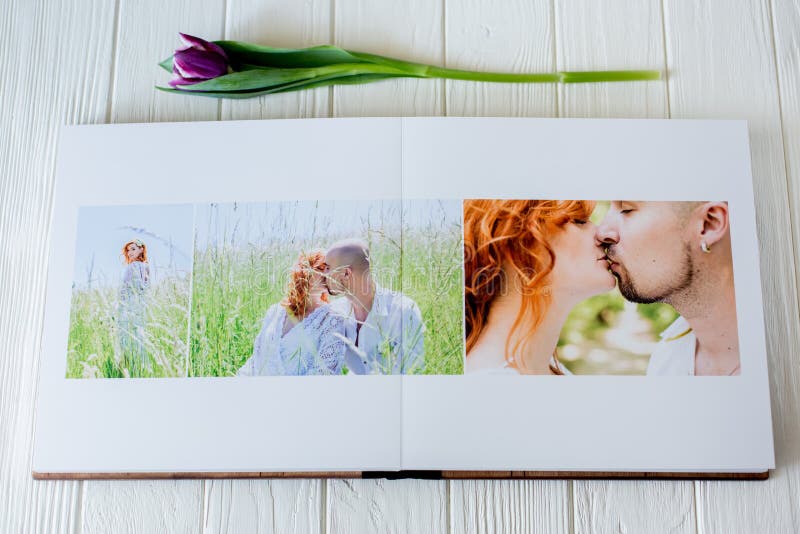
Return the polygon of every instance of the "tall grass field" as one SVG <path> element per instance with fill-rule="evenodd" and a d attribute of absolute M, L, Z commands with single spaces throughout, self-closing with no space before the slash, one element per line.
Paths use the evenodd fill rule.
<path fill-rule="evenodd" d="M 135 355 L 125 353 L 120 342 L 118 289 L 113 287 L 73 288 L 67 358 L 67 378 L 173 377 L 186 376 L 190 282 L 189 277 L 166 277 L 158 283 L 150 286 L 145 297 L 145 324 L 130 335 L 144 347 L 147 362 L 141 371 L 134 365 Z"/>

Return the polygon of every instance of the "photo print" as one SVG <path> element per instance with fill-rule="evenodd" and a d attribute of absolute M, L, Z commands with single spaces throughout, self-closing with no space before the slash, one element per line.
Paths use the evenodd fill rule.
<path fill-rule="evenodd" d="M 176 205 L 82 207 L 79 211 L 73 275 L 66 376 L 70 378 L 106 378 L 177 377 L 186 376 L 188 359 L 188 335 L 192 262 L 192 238 L 193 205 Z"/>
<path fill-rule="evenodd" d="M 463 360 L 460 201 L 425 201 L 406 203 L 396 200 L 352 201 L 321 200 L 210 204 L 198 206 L 196 222 L 195 261 L 192 309 L 190 376 L 296 376 L 358 374 L 461 374 Z"/>
<path fill-rule="evenodd" d="M 715 201 L 585 201 L 470 199 L 464 201 L 466 373 L 685 376 L 702 375 L 725 376 L 741 374 L 736 314 L 728 203 Z"/>

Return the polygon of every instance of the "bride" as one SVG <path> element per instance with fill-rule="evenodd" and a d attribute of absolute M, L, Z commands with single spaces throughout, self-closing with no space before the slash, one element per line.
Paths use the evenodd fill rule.
<path fill-rule="evenodd" d="M 561 330 L 571 309 L 582 300 L 613 288 L 616 281 L 609 271 L 604 252 L 595 242 L 595 225 L 588 220 L 596 203 L 585 201 L 508 200 L 481 200 L 464 200 L 466 372 L 522 374 L 564 374 L 569 372 L 557 361 L 556 348 Z"/>
<path fill-rule="evenodd" d="M 261 329 L 254 343 L 253 354 L 239 370 L 237 374 L 241 376 L 270 375 L 334 375 L 341 374 L 345 349 L 344 334 L 344 318 L 333 311 L 328 303 L 328 292 L 324 282 L 325 256 L 320 250 L 301 254 L 292 269 L 285 297 L 280 303 L 271 306 L 264 317 Z"/>

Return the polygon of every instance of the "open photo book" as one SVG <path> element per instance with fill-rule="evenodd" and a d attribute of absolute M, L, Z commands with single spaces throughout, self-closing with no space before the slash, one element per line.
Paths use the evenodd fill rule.
<path fill-rule="evenodd" d="M 459 118 L 361 118 L 110 125 L 63 127 L 59 141 L 32 472 L 36 478 L 359 476 L 481 477 L 650 476 L 764 478 L 774 461 L 757 232 L 747 126 L 741 121 Z"/>

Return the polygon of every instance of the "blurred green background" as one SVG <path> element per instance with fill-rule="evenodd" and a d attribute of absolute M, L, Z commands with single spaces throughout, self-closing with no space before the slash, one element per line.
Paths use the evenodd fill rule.
<path fill-rule="evenodd" d="M 649 358 L 659 340 L 659 334 L 679 316 L 672 307 L 666 304 L 638 304 L 627 302 L 616 289 L 590 298 L 576 306 L 570 314 L 560 336 L 557 352 L 560 362 L 575 374 L 624 375 L 645 374 Z M 609 209 L 609 201 L 599 201 L 591 217 L 593 223 L 598 225 Z"/>

